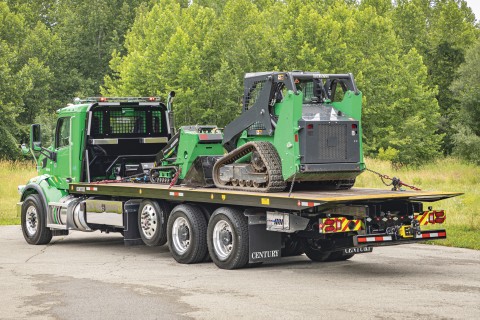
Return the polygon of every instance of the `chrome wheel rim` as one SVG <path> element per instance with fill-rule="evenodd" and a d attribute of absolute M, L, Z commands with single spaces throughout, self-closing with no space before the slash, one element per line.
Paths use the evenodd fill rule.
<path fill-rule="evenodd" d="M 142 232 L 146 239 L 150 239 L 154 236 L 157 229 L 158 220 L 158 216 L 157 213 L 155 209 L 152 205 L 148 204 L 143 207 L 141 214 L 141 224 Z"/>
<path fill-rule="evenodd" d="M 217 222 L 214 228 L 213 233 L 213 243 L 215 252 L 219 260 L 224 261 L 231 255 L 235 243 L 231 226 L 226 220 L 222 220 Z"/>
<path fill-rule="evenodd" d="M 30 206 L 27 208 L 26 215 L 26 229 L 27 233 L 29 236 L 33 236 L 37 233 L 38 223 L 38 214 L 36 209 L 34 206 Z"/>
<path fill-rule="evenodd" d="M 190 244 L 190 232 L 191 228 L 190 225 L 186 219 L 182 217 L 178 217 L 174 222 L 172 229 L 172 238 L 173 246 L 176 252 L 180 254 L 183 254 L 187 251 Z"/>

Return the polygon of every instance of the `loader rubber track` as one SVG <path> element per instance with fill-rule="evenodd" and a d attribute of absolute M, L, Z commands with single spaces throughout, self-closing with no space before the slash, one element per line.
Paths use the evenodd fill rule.
<path fill-rule="evenodd" d="M 279 192 L 284 190 L 287 184 L 283 179 L 282 173 L 281 160 L 276 150 L 272 144 L 268 142 L 260 141 L 262 142 L 250 142 L 232 151 L 217 161 L 214 166 L 213 171 L 213 179 L 216 187 L 223 189 L 244 191 L 263 192 Z M 266 186 L 234 186 L 229 182 L 225 184 L 220 179 L 220 167 L 231 164 L 254 151 L 257 151 L 265 165 L 268 181 Z"/>

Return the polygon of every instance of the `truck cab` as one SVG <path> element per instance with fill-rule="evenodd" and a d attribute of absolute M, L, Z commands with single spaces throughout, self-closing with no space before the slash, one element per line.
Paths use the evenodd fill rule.
<path fill-rule="evenodd" d="M 46 149 L 41 146 L 40 125 L 32 125 L 32 142 L 31 149 L 37 156 L 38 171 L 41 176 L 48 176 L 49 181 L 58 189 L 67 190 L 69 183 L 86 182 L 92 182 L 102 180 L 111 180 L 130 176 L 141 173 L 153 164 L 157 152 L 163 148 L 171 137 L 174 130 L 173 126 L 172 115 L 167 106 L 156 98 L 108 98 L 100 97 L 77 101 L 58 111 L 58 117 L 52 145 Z"/>

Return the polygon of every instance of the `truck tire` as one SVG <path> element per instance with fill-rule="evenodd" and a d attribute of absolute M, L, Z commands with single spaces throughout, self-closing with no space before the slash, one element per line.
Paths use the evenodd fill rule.
<path fill-rule="evenodd" d="M 208 225 L 208 222 L 212 214 L 212 210 L 208 208 L 205 205 L 201 204 L 203 205 L 198 205 L 199 208 L 202 212 L 203 213 L 207 223 Z M 205 255 L 205 256 L 202 261 L 205 262 L 212 262 L 209 252 L 207 247 L 207 251 Z"/>
<path fill-rule="evenodd" d="M 172 211 L 168 220 L 168 226 L 167 230 L 168 238 L 168 245 L 173 258 L 178 262 L 184 264 L 189 264 L 198 263 L 204 261 L 208 250 L 206 238 L 207 232 L 207 222 L 203 213 L 197 206 L 183 204 L 175 207 Z"/>
<path fill-rule="evenodd" d="M 307 257 L 313 261 L 318 262 L 324 262 L 329 261 L 330 253 L 331 252 L 326 252 L 317 246 L 314 241 L 308 240 L 304 240 L 303 243 L 303 248 L 305 253 Z"/>
<path fill-rule="evenodd" d="M 329 261 L 345 261 L 353 257 L 356 254 L 344 254 L 343 251 L 333 251 L 335 252 L 331 252 L 329 257 L 328 260 Z"/>
<path fill-rule="evenodd" d="M 39 245 L 48 244 L 52 238 L 52 231 L 45 225 L 47 224 L 46 217 L 46 211 L 38 194 L 30 194 L 25 200 L 22 205 L 21 216 L 21 224 L 23 235 L 28 244 Z"/>
<path fill-rule="evenodd" d="M 282 247 L 281 253 L 282 257 L 296 256 L 301 255 L 305 252 L 304 251 L 302 244 L 299 240 L 295 239 L 293 239 L 289 237 L 289 238 L 285 239 L 285 245 L 283 249 Z"/>
<path fill-rule="evenodd" d="M 214 211 L 209 221 L 207 235 L 208 250 L 213 261 L 220 269 L 236 269 L 241 268 L 247 265 L 249 260 L 249 247 L 248 224 L 248 219 L 241 210 L 227 207 L 221 207 Z"/>
<path fill-rule="evenodd" d="M 167 241 L 167 222 L 169 209 L 163 202 L 159 202 L 152 200 L 143 200 L 139 206 L 138 215 L 138 226 L 140 235 L 144 243 L 148 246 L 163 246 Z"/>

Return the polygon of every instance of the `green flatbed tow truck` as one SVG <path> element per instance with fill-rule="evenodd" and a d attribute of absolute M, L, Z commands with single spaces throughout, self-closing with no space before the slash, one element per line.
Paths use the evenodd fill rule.
<path fill-rule="evenodd" d="M 374 246 L 396 245 L 430 239 L 441 239 L 446 237 L 445 229 L 421 230 L 426 225 L 441 225 L 446 219 L 445 211 L 423 206 L 427 203 L 460 195 L 458 193 L 419 191 L 398 191 L 354 188 L 343 190 L 324 190 L 287 188 L 280 192 L 259 192 L 190 185 L 186 183 L 175 183 L 180 171 L 164 183 L 160 183 L 169 166 L 158 167 L 158 151 L 167 147 L 175 136 L 171 95 L 165 104 L 158 98 L 94 98 L 78 102 L 59 110 L 53 146 L 46 148 L 42 146 L 39 125 L 32 125 L 29 146 L 22 146 L 24 152 L 33 152 L 37 159 L 38 176 L 30 179 L 26 185 L 19 186 L 20 200 L 17 206 L 20 215 L 24 237 L 29 244 L 38 245 L 49 243 L 53 236 L 66 236 L 73 230 L 85 232 L 118 232 L 123 234 L 125 245 L 168 246 L 173 257 L 177 262 L 187 264 L 212 261 L 222 269 L 238 269 L 247 265 L 274 261 L 283 257 L 304 254 L 314 261 L 337 261 L 350 259 L 356 254 L 370 252 Z M 218 132 L 202 132 L 202 128 L 187 127 L 184 131 L 193 132 L 198 129 L 198 140 L 208 150 L 218 142 Z M 156 174 L 151 183 L 152 172 Z"/>

